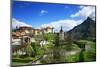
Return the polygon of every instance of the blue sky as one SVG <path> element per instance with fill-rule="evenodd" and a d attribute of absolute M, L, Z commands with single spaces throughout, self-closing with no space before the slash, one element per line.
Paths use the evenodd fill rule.
<path fill-rule="evenodd" d="M 72 29 L 75 26 L 79 24 L 85 19 L 87 18 L 85 17 L 92 15 L 90 16 L 95 16 L 91 14 L 94 14 L 95 10 L 94 7 L 88 6 L 73 5 L 69 4 L 52 4 L 48 3 L 34 2 L 13 1 L 12 8 L 12 26 L 14 29 L 17 25 L 22 26 L 20 25 L 24 26 L 24 25 L 28 26 L 32 26 L 33 28 L 37 28 L 49 26 L 53 26 L 57 32 L 58 29 L 59 31 L 59 29 L 62 25 L 65 31 Z M 87 10 L 92 10 L 86 13 L 85 11 L 89 11 Z"/>

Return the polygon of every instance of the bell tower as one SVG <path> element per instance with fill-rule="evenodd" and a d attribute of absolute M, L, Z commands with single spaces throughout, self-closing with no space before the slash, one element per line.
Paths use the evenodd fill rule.
<path fill-rule="evenodd" d="M 61 25 L 60 33 L 64 32 L 63 31 L 62 27 Z"/>
<path fill-rule="evenodd" d="M 19 25 L 18 26 L 17 24 L 16 29 L 19 29 Z"/>
<path fill-rule="evenodd" d="M 64 40 L 64 33 L 62 25 L 61 28 L 59 32 L 59 40 L 62 40 L 60 41 Z"/>

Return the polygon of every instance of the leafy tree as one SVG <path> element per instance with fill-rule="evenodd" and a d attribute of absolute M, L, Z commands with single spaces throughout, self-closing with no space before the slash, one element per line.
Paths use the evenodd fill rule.
<path fill-rule="evenodd" d="M 44 34 L 43 36 L 45 40 L 50 41 L 54 40 L 55 38 L 55 34 L 53 33 L 46 33 L 48 34 Z"/>
<path fill-rule="evenodd" d="M 36 43 L 32 42 L 31 45 L 34 51 L 34 55 L 38 54 L 37 53 L 37 49 L 38 49 L 36 45 Z"/>
<path fill-rule="evenodd" d="M 68 45 L 72 45 L 73 42 L 71 33 L 70 33 L 67 38 L 67 43 Z"/>
<path fill-rule="evenodd" d="M 26 54 L 29 56 L 31 56 L 33 51 L 33 49 L 31 45 L 29 45 L 31 44 L 27 45 L 26 50 Z"/>
<path fill-rule="evenodd" d="M 37 55 L 43 55 L 45 51 L 44 50 L 43 48 L 39 48 L 41 47 L 37 44 L 39 43 L 31 43 L 32 47 L 34 51 L 34 52 L 35 57 Z"/>

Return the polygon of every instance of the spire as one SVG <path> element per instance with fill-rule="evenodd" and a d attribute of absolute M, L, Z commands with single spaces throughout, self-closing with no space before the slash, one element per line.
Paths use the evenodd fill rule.
<path fill-rule="evenodd" d="M 20 26 L 18 25 L 17 24 L 16 29 L 19 29 Z"/>
<path fill-rule="evenodd" d="M 62 25 L 60 31 L 61 32 L 63 32 Z"/>
<path fill-rule="evenodd" d="M 18 29 L 18 26 L 16 26 L 16 29 Z"/>

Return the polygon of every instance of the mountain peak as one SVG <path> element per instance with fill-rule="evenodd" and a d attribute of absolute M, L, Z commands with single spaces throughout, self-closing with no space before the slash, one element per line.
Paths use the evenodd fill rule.
<path fill-rule="evenodd" d="M 89 19 L 92 20 L 90 17 L 87 17 L 88 21 Z"/>
<path fill-rule="evenodd" d="M 87 20 L 95 22 L 94 21 L 96 20 L 91 19 L 93 18 L 87 17 L 86 21 Z"/>
<path fill-rule="evenodd" d="M 66 33 L 66 35 L 69 34 L 74 38 L 72 39 L 77 39 L 90 38 L 95 38 L 96 34 L 96 25 L 94 19 L 93 21 L 90 17 L 86 17 L 88 18 L 84 21 L 82 21 L 84 22 L 79 25 L 75 27 L 71 30 Z M 77 37 L 76 38 L 76 36 L 77 36 Z"/>

